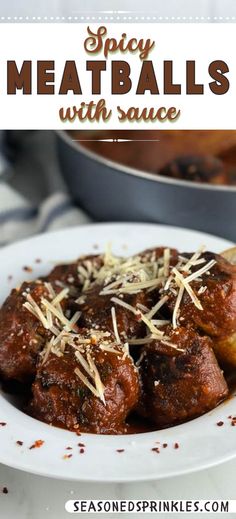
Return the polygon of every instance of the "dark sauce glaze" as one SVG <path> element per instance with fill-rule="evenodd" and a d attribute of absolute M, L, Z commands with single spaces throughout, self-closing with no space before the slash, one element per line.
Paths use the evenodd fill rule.
<path fill-rule="evenodd" d="M 7 399 L 18 409 L 24 412 L 27 408 L 28 402 L 31 397 L 30 387 L 26 388 L 19 384 L 17 384 L 10 382 L 12 383 L 2 383 L 2 392 L 6 394 Z M 161 430 L 161 428 L 157 428 L 157 426 L 148 421 L 143 419 L 135 413 L 131 413 L 127 420 L 125 430 L 121 433 L 127 435 L 137 434 L 141 434 L 153 432 Z M 229 387 L 229 396 L 219 405 L 223 405 L 225 404 L 236 395 L 236 374 L 230 373 L 225 377 Z M 82 428 L 78 429 L 73 429 L 72 431 L 79 435 L 84 432 Z M 49 425 L 64 429 L 60 423 L 55 422 Z"/>
<path fill-rule="evenodd" d="M 138 434 L 152 432 L 157 431 L 162 429 L 157 427 L 156 425 L 149 422 L 132 413 L 127 421 L 127 430 L 124 434 Z M 227 398 L 218 405 L 224 405 L 236 395 L 236 373 L 230 373 L 225 376 L 227 383 L 229 387 L 229 394 Z M 181 423 L 187 423 L 186 422 Z M 193 420 L 188 420 L 191 421 Z"/>
<path fill-rule="evenodd" d="M 92 358 L 106 390 L 106 406 L 91 389 L 91 384 L 86 388 L 85 376 L 77 377 L 78 363 L 72 346 L 67 342 L 61 356 L 50 350 L 47 357 L 42 359 L 40 353 L 42 346 L 47 346 L 48 328 L 42 327 L 40 319 L 25 308 L 25 294 L 31 294 L 40 302 L 48 288 L 48 283 L 38 280 L 14 290 L 2 307 L 1 349 L 2 357 L 1 367 L 3 379 L 8 380 L 2 389 L 18 397 L 5 396 L 13 405 L 37 419 L 52 425 L 79 433 L 112 434 L 136 434 L 155 431 L 186 422 L 213 409 L 228 396 L 228 389 L 222 372 L 223 360 L 219 365 L 213 352 L 214 343 L 205 334 L 220 336 L 236 327 L 235 319 L 236 275 L 233 267 L 221 257 L 209 252 L 203 252 L 208 268 L 214 256 L 211 274 L 202 272 L 202 285 L 206 288 L 201 297 L 204 308 L 204 315 L 190 301 L 187 294 L 183 294 L 181 319 L 188 318 L 188 326 L 178 326 L 177 330 L 169 324 L 165 326 L 164 333 L 171 341 L 165 345 L 165 341 L 152 341 L 139 350 L 139 370 L 135 369 L 133 359 L 118 348 L 115 352 L 97 347 L 103 341 L 104 331 L 94 344 L 90 332 L 101 327 L 112 337 L 113 326 L 110 297 L 99 292 L 96 283 L 87 292 L 85 301 L 80 301 L 81 319 L 86 320 L 77 331 L 79 340 L 89 342 L 88 360 Z M 116 326 L 120 333 L 125 333 L 125 337 L 143 336 L 143 327 L 138 313 L 127 314 L 127 305 L 136 306 L 142 304 L 146 308 L 152 308 L 158 294 L 143 291 L 125 296 L 126 306 L 120 306 L 116 313 Z M 75 264 L 57 266 L 48 277 L 60 293 L 61 289 L 55 282 L 63 276 L 69 279 L 79 266 Z M 156 258 L 163 257 L 163 247 L 141 252 L 146 261 L 154 253 Z M 226 377 L 230 387 L 230 397 L 235 393 L 236 377 L 226 372 Z M 173 313 L 174 301 L 170 292 L 162 312 Z M 63 300 L 62 305 L 67 310 L 76 303 L 74 294 Z M 177 250 L 170 250 L 171 265 L 175 265 L 179 256 Z M 101 258 L 96 256 L 92 259 L 101 269 Z M 208 284 L 211 297 L 211 305 L 207 298 Z M 81 286 L 75 289 L 81 294 Z M 196 324 L 201 333 L 196 333 Z M 175 350 L 168 348 L 171 343 Z"/>

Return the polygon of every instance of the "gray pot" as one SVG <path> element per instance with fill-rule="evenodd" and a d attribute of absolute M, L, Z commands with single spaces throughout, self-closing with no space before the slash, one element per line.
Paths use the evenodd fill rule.
<path fill-rule="evenodd" d="M 100 221 L 132 221 L 155 222 L 185 227 L 200 230 L 218 235 L 236 242 L 236 186 L 214 186 L 205 184 L 176 180 L 134 169 L 111 161 L 88 150 L 79 144 L 74 142 L 65 131 L 56 132 L 59 159 L 64 177 L 74 201 L 94 219 Z"/>

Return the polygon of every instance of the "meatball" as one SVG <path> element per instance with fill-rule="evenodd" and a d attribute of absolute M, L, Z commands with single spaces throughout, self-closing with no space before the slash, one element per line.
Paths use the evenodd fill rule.
<path fill-rule="evenodd" d="M 65 264 L 61 264 L 56 266 L 51 272 L 47 278 L 50 282 L 54 282 L 60 286 L 67 286 L 72 290 L 72 295 L 76 296 L 80 291 L 83 287 L 86 280 L 91 281 L 94 279 L 94 272 L 102 266 L 103 262 L 103 255 L 91 255 L 89 256 L 83 256 L 79 258 L 76 262 Z"/>
<path fill-rule="evenodd" d="M 193 156 L 188 156 L 178 157 L 174 160 L 163 167 L 159 172 L 160 175 L 183 180 L 221 185 L 227 183 L 227 176 L 223 162 L 220 159 L 210 155 Z"/>
<path fill-rule="evenodd" d="M 164 256 L 164 252 L 168 249 L 170 256 L 170 264 L 173 265 L 177 263 L 178 259 L 178 253 L 177 249 L 168 248 L 163 246 L 162 247 L 158 247 L 147 249 L 140 253 L 139 255 L 141 258 L 141 260 L 146 262 L 151 260 L 155 261 L 162 260 Z"/>
<path fill-rule="evenodd" d="M 35 375 L 37 358 L 39 353 L 44 346 L 47 339 L 51 334 L 49 330 L 45 328 L 41 320 L 37 316 L 32 314 L 24 305 L 27 301 L 27 297 L 31 297 L 40 306 L 42 297 L 50 299 L 49 289 L 47 284 L 42 280 L 38 280 L 34 282 L 24 282 L 19 289 L 14 289 L 4 303 L 0 311 L 0 375 L 3 380 L 8 381 L 14 380 L 26 384 L 32 382 Z M 55 293 L 61 292 L 61 288 L 54 286 Z M 68 300 L 60 303 L 65 306 Z"/>
<path fill-rule="evenodd" d="M 170 340 L 172 347 L 157 341 L 151 343 L 144 348 L 141 356 L 140 373 L 142 390 L 138 410 L 139 414 L 151 421 L 161 428 L 171 426 L 197 417 L 216 407 L 219 403 L 227 397 L 228 393 L 227 385 L 216 359 L 212 347 L 212 343 L 209 338 L 200 336 L 191 329 L 178 328 L 178 330 L 170 332 Z M 179 349 L 174 349 L 174 345 Z"/>
<path fill-rule="evenodd" d="M 29 407 L 29 413 L 40 420 L 72 430 L 78 430 L 86 432 L 105 434 L 116 434 L 125 432 L 126 428 L 125 421 L 128 414 L 137 403 L 139 395 L 139 380 L 137 371 L 130 356 L 119 346 L 113 347 L 113 351 L 104 351 L 98 346 L 93 346 L 81 353 L 87 364 L 93 362 L 99 375 L 104 392 L 102 399 L 98 394 L 94 394 L 84 381 L 83 376 L 95 389 L 96 383 L 93 373 L 89 374 L 77 359 L 74 349 L 67 345 L 63 355 L 59 357 L 51 352 L 45 362 L 41 362 L 38 367 L 36 379 L 32 387 L 33 397 Z M 75 372 L 79 369 L 79 377 Z"/>
<path fill-rule="evenodd" d="M 115 307 L 115 312 L 118 332 L 121 337 L 125 340 L 132 337 L 137 337 L 144 334 L 145 326 L 141 320 L 133 313 L 129 311 L 118 303 L 113 301 L 113 297 L 110 295 L 100 295 L 102 287 L 97 284 L 84 294 L 84 302 L 79 307 L 82 312 L 81 321 L 82 325 L 87 328 L 96 328 L 96 326 L 104 330 L 109 330 L 110 332 L 114 332 L 114 325 L 111 312 L 112 307 Z M 122 299 L 115 297 L 122 302 L 138 309 L 140 305 L 150 306 L 152 299 L 145 291 L 141 291 L 136 294 L 126 294 Z"/>
<path fill-rule="evenodd" d="M 219 359 L 235 366 L 236 364 L 236 267 L 219 255 L 209 252 L 204 252 L 201 257 L 206 263 L 192 267 L 191 272 L 193 273 L 206 265 L 212 260 L 216 262 L 210 270 L 200 275 L 198 279 L 191 281 L 190 285 L 197 297 L 201 305 L 202 309 L 195 305 L 185 289 L 180 308 L 179 319 L 179 323 L 184 326 L 189 324 L 214 339 L 213 346 Z M 172 312 L 175 306 L 176 300 L 176 296 L 171 292 L 168 293 L 169 298 L 167 302 L 168 309 Z M 190 254 L 183 255 L 189 258 Z"/>
<path fill-rule="evenodd" d="M 113 306 L 115 309 L 118 332 L 124 340 L 145 335 L 145 326 L 139 315 L 135 315 L 135 310 L 141 312 L 146 313 L 151 308 L 158 297 L 158 291 L 160 284 L 153 288 L 151 285 L 151 291 L 144 288 L 132 289 L 132 285 L 143 281 L 142 276 L 145 264 L 150 271 L 145 275 L 150 277 L 150 281 L 157 279 L 158 268 L 163 269 L 163 257 L 165 249 L 163 246 L 158 248 L 148 249 L 130 259 L 132 260 L 135 266 L 132 274 L 132 265 L 127 273 L 122 270 L 122 263 L 121 270 L 117 269 L 116 276 L 111 277 L 108 281 L 103 279 L 99 283 L 99 279 L 82 295 L 81 300 L 80 309 L 82 312 L 81 322 L 86 328 L 98 326 L 103 329 L 107 329 L 113 332 L 114 328 L 111 312 Z M 178 252 L 174 249 L 167 249 L 169 256 L 168 261 L 170 265 L 175 265 L 178 260 Z M 123 281 L 126 289 L 128 285 L 131 288 L 130 293 L 123 291 Z M 136 257 L 139 264 L 135 265 Z M 125 277 L 129 277 L 129 282 Z M 153 263 L 153 269 L 150 267 Z M 110 285 L 111 291 L 108 290 Z M 132 308 L 127 308 L 125 305 Z M 156 270 L 154 267 L 156 263 Z M 148 279 L 147 276 L 144 280 Z"/>

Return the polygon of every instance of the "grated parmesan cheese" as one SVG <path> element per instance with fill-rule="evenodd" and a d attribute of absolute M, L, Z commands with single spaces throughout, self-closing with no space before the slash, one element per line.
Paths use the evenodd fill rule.
<path fill-rule="evenodd" d="M 77 333 L 76 324 L 82 314 L 78 310 L 72 317 L 62 310 L 61 302 L 68 297 L 69 288 L 59 282 L 55 283 L 63 289 L 56 295 L 51 283 L 45 282 L 45 287 L 48 292 L 48 299 L 42 296 L 40 304 L 36 303 L 27 289 L 24 294 L 26 301 L 23 306 L 42 323 L 45 329 L 51 331 L 52 337 L 47 342 L 41 355 L 44 364 L 51 352 L 59 357 L 63 355 L 66 345 L 70 345 L 81 368 L 77 367 L 75 371 L 77 376 L 91 392 L 105 404 L 105 388 L 103 384 L 97 367 L 91 354 L 93 346 L 98 346 L 102 351 L 120 355 L 124 358 L 129 354 L 129 345 L 142 345 L 147 344 L 154 340 L 159 341 L 169 347 L 181 352 L 185 351 L 172 342 L 159 327 L 171 324 L 175 331 L 178 326 L 178 322 L 183 320 L 180 314 L 181 305 L 185 291 L 188 293 L 193 303 L 200 310 L 204 310 L 197 296 L 202 294 L 207 290 L 207 286 L 200 286 L 195 294 L 190 282 L 202 283 L 202 274 L 210 275 L 210 271 L 217 261 L 212 260 L 207 263 L 201 255 L 206 248 L 202 247 L 189 258 L 179 255 L 175 268 L 170 266 L 171 258 L 171 252 L 169 248 L 164 248 L 162 257 L 156 258 L 155 250 L 150 254 L 132 256 L 128 258 L 121 258 L 113 256 L 109 243 L 103 258 L 103 264 L 96 266 L 89 260 L 84 260 L 83 264 L 78 264 L 78 276 L 82 286 L 82 295 L 75 301 L 79 304 L 84 304 L 86 296 L 86 291 L 96 284 L 101 285 L 100 296 L 112 296 L 110 301 L 139 317 L 147 328 L 147 337 L 140 338 L 132 337 L 124 344 L 127 339 L 122 333 L 123 345 L 119 334 L 115 306 L 111 307 L 111 314 L 115 343 L 110 333 L 92 329 L 87 331 L 88 335 L 84 336 Z M 136 308 L 124 300 L 125 294 L 136 294 L 143 290 L 150 292 L 159 287 L 162 295 L 151 309 L 139 303 Z M 176 298 L 171 321 L 163 319 L 152 319 L 172 295 Z M 158 385 L 161 381 L 154 381 L 154 386 Z M 193 272 L 192 267 L 201 267 Z"/>
<path fill-rule="evenodd" d="M 115 307 L 112 307 L 111 310 L 112 321 L 114 333 L 117 343 L 120 344 L 121 342 L 118 331 L 117 321 L 116 318 L 116 314 Z"/>

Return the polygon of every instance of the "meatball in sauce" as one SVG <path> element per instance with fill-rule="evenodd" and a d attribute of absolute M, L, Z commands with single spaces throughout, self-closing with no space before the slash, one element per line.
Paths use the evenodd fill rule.
<path fill-rule="evenodd" d="M 168 427 L 197 417 L 216 407 L 228 394 L 228 387 L 213 351 L 211 338 L 198 335 L 194 330 L 183 328 L 178 328 L 170 333 L 170 345 L 155 341 L 144 347 L 141 354 L 140 373 L 142 390 L 138 410 L 139 414 L 155 423 L 159 427 Z"/>
<path fill-rule="evenodd" d="M 139 395 L 139 379 L 137 370 L 131 357 L 118 345 L 109 346 L 106 335 L 100 344 L 81 344 L 78 338 L 77 347 L 67 346 L 62 355 L 58 356 L 51 352 L 44 363 L 44 359 L 39 363 L 35 382 L 32 387 L 33 397 L 29 406 L 29 411 L 31 415 L 48 423 L 56 424 L 67 429 L 104 434 L 120 434 L 126 432 L 127 427 L 125 421 L 128 415 L 137 403 Z M 81 337 L 87 339 L 86 330 Z M 95 336 L 102 332 L 94 331 Z"/>
<path fill-rule="evenodd" d="M 187 421 L 208 412 L 227 398 L 229 391 L 222 369 L 226 368 L 234 372 L 236 364 L 236 268 L 219 255 L 200 249 L 193 253 L 182 253 L 167 247 L 156 247 L 125 258 L 114 256 L 108 248 L 105 254 L 81 257 L 72 263 L 56 266 L 47 277 L 23 284 L 11 293 L 0 310 L 0 376 L 3 381 L 20 383 L 30 388 L 26 410 L 32 416 L 47 423 L 70 430 L 101 434 L 124 434 L 132 430 L 131 421 L 138 416 L 141 421 L 139 430 L 168 427 Z"/>

